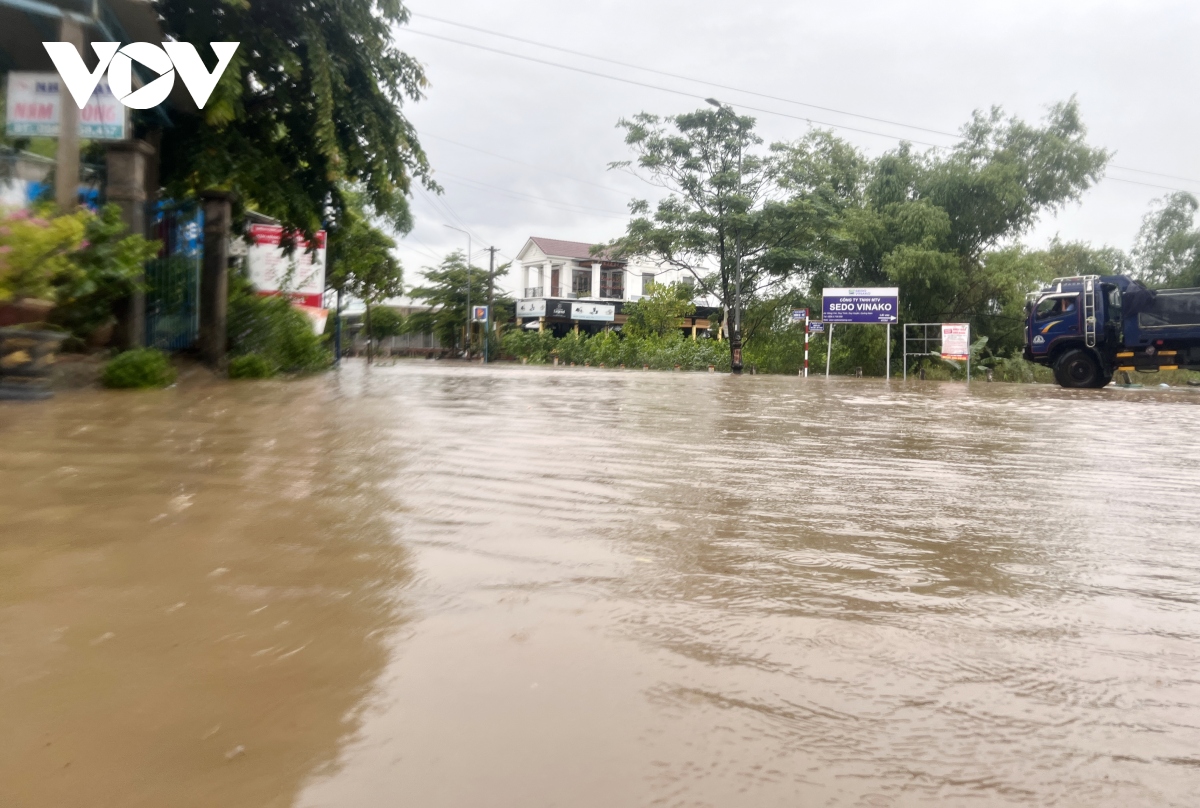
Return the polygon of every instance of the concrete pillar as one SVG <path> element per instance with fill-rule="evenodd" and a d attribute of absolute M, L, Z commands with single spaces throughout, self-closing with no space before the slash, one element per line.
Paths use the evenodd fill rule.
<path fill-rule="evenodd" d="M 540 317 L 538 323 L 538 329 L 539 333 L 544 332 L 545 328 L 545 317 Z"/>
<path fill-rule="evenodd" d="M 204 242 L 200 300 L 200 348 L 203 359 L 215 369 L 223 366 L 227 348 L 228 260 L 233 193 L 224 191 L 206 191 L 201 194 L 204 217 Z"/>
<path fill-rule="evenodd" d="M 600 298 L 600 288 L 601 266 L 600 262 L 594 262 L 591 266 L 591 292 L 590 297 L 595 298 Z"/>
<path fill-rule="evenodd" d="M 155 150 L 146 142 L 133 140 L 110 143 L 107 149 L 107 180 L 106 193 L 107 201 L 118 205 L 122 212 L 122 218 L 130 233 L 146 237 L 148 233 L 146 175 L 150 164 L 155 161 Z M 142 347 L 145 343 L 145 292 L 139 288 L 123 306 L 119 315 L 121 345 L 126 348 Z"/>
<path fill-rule="evenodd" d="M 79 118 L 79 109 L 64 85 L 60 87 L 60 131 L 57 145 L 55 181 L 56 204 L 63 213 L 70 213 L 78 208 L 78 190 L 80 169 Z M 78 21 L 64 15 L 60 20 L 59 41 L 72 44 L 83 57 L 84 50 L 83 28 Z"/>

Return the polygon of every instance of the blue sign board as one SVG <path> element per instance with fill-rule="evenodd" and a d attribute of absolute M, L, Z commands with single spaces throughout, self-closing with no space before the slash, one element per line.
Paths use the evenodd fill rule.
<path fill-rule="evenodd" d="M 824 327 L 824 322 L 818 322 L 810 321 L 809 326 L 809 334 L 823 334 L 825 330 Z"/>
<path fill-rule="evenodd" d="M 825 323 L 836 324 L 882 324 L 898 322 L 898 288 L 826 288 L 823 294 L 823 306 L 822 319 Z"/>

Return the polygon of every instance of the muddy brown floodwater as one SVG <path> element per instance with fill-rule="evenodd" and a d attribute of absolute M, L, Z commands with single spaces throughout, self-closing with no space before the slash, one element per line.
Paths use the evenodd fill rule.
<path fill-rule="evenodd" d="M 293 382 L 199 383 L 155 393 L 70 392 L 45 405 L 0 405 L 0 807 L 219 806 L 230 808 L 645 806 L 1196 806 L 1200 787 L 1200 395 L 1193 391 L 1062 391 L 1049 387 L 825 380 L 405 362 Z"/>

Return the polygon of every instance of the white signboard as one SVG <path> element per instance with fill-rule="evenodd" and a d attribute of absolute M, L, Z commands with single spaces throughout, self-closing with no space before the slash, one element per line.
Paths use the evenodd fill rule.
<path fill-rule="evenodd" d="M 298 235 L 294 250 L 290 256 L 285 255 L 280 245 L 284 235 L 283 227 L 271 225 L 252 225 L 250 229 L 251 241 L 247 258 L 250 280 L 259 292 L 270 293 L 283 292 L 314 308 L 320 308 L 325 286 L 326 254 L 326 233 L 319 230 L 316 235 L 317 250 L 309 253 L 310 243 Z"/>
<path fill-rule="evenodd" d="M 836 324 L 848 323 L 881 324 L 898 322 L 898 288 L 826 288 L 823 292 L 823 305 L 822 320 L 827 323 Z"/>
<path fill-rule="evenodd" d="M 10 137 L 59 137 L 62 89 L 58 73 L 10 72 L 8 77 L 6 107 L 6 134 Z M 127 110 L 115 97 L 106 78 L 102 78 L 86 106 L 79 113 L 79 137 L 91 140 L 124 140 L 127 134 Z"/>
<path fill-rule="evenodd" d="M 516 311 L 518 317 L 544 317 L 546 314 L 546 299 L 537 299 L 521 300 L 517 302 Z"/>
<path fill-rule="evenodd" d="M 968 361 L 970 353 L 970 324 L 942 324 L 942 346 L 941 355 L 943 359 Z"/>
<path fill-rule="evenodd" d="M 575 320 L 581 320 L 611 322 L 615 321 L 615 305 L 609 305 L 578 302 L 573 302 L 571 308 L 571 318 Z"/>

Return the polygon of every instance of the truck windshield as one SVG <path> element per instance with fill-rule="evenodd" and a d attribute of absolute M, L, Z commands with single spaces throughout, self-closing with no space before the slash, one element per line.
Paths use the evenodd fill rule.
<path fill-rule="evenodd" d="M 1070 313 L 1076 311 L 1076 297 L 1051 297 L 1042 299 L 1037 305 L 1036 316 L 1039 320 L 1044 320 Z"/>

